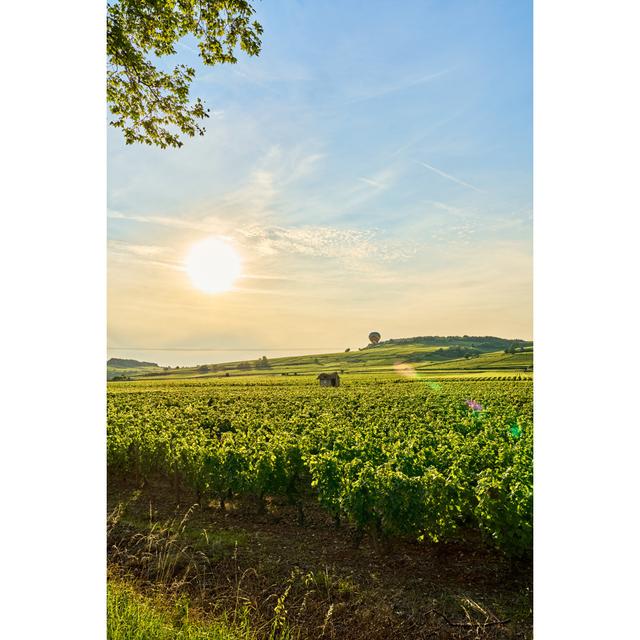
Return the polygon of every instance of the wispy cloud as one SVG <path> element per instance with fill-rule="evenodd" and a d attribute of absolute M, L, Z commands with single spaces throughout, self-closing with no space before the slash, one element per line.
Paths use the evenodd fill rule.
<path fill-rule="evenodd" d="M 444 178 L 449 180 L 460 185 L 474 190 L 481 193 L 484 193 L 484 191 L 475 186 L 441 170 L 435 167 L 424 162 L 420 162 L 419 164 Z"/>
<path fill-rule="evenodd" d="M 166 247 L 150 245 L 126 244 L 126 249 L 129 253 L 146 258 L 153 258 L 158 257 L 166 253 Z M 121 246 L 125 246 L 125 243 L 121 243 Z"/>
<path fill-rule="evenodd" d="M 251 244 L 256 251 L 265 256 L 281 254 L 290 254 L 310 257 L 344 259 L 350 260 L 367 258 L 386 261 L 407 259 L 415 254 L 416 248 L 405 242 L 397 242 L 380 239 L 381 232 L 377 230 L 368 230 L 348 229 L 323 226 L 308 226 L 296 228 L 274 227 L 263 227 L 254 225 L 237 230 L 247 244 Z"/>
<path fill-rule="evenodd" d="M 360 177 L 359 180 L 370 186 L 371 186 L 377 189 L 386 189 L 388 185 L 383 181 L 365 177 Z"/>
<path fill-rule="evenodd" d="M 116 211 L 109 211 L 107 216 L 109 219 L 135 222 L 196 231 L 209 232 L 213 232 L 218 221 L 217 218 L 207 218 L 195 220 L 184 217 L 157 215 L 148 215 L 126 214 Z"/>
<path fill-rule="evenodd" d="M 295 227 L 273 226 L 252 223 L 237 227 L 226 236 L 237 244 L 239 249 L 249 257 L 252 266 L 245 277 L 257 279 L 290 280 L 291 275 L 283 273 L 260 272 L 260 259 L 275 257 L 302 260 L 311 258 L 337 261 L 344 266 L 365 262 L 382 264 L 406 261 L 416 255 L 419 246 L 406 241 L 387 239 L 379 229 L 368 230 L 325 226 L 309 226 Z M 184 240 L 179 240 L 176 245 L 175 239 L 166 246 L 132 243 L 116 240 L 109 241 L 109 254 L 111 259 L 120 263 L 153 266 L 182 270 L 182 253 L 185 249 Z M 190 224 L 187 219 L 177 219 L 158 216 L 127 216 L 126 219 L 178 227 L 190 230 L 196 228 L 220 235 L 220 226 L 213 218 L 206 223 Z M 112 217 L 120 218 L 126 217 L 112 211 Z"/>
<path fill-rule="evenodd" d="M 385 86 L 370 90 L 350 100 L 347 104 L 353 104 L 363 102 L 406 90 L 418 86 L 425 84 L 440 77 L 449 73 L 452 69 L 445 69 L 417 78 L 411 79 L 407 79 Z"/>
<path fill-rule="evenodd" d="M 240 219 L 244 222 L 259 222 L 274 215 L 283 213 L 281 196 L 313 176 L 325 156 L 312 142 L 299 142 L 292 147 L 284 148 L 278 144 L 271 145 L 253 161 L 251 169 L 247 171 L 242 182 L 204 200 L 192 202 L 182 210 L 174 210 L 169 213 L 142 213 L 118 210 L 118 204 L 108 212 L 108 219 L 136 222 L 206 233 L 227 233 Z M 119 207 L 127 207 L 129 203 L 125 202 Z"/>
<path fill-rule="evenodd" d="M 431 201 L 431 204 L 437 208 L 446 212 L 454 216 L 467 216 L 470 212 L 467 210 L 450 204 L 437 201 Z"/>
<path fill-rule="evenodd" d="M 180 269 L 180 261 L 176 256 L 173 248 L 162 246 L 137 244 L 114 240 L 110 240 L 108 244 L 108 253 L 110 260 L 127 264 L 136 264 L 175 269 Z"/>

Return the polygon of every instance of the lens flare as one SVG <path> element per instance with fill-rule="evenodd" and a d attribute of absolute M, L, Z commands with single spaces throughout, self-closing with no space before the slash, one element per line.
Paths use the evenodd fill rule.
<path fill-rule="evenodd" d="M 435 391 L 439 391 L 442 387 L 439 383 L 429 379 L 426 379 L 426 375 L 415 368 L 412 364 L 405 362 L 396 362 L 393 366 L 395 372 L 400 376 L 411 379 L 424 381 L 428 387 Z"/>
<path fill-rule="evenodd" d="M 474 400 L 469 399 L 465 401 L 468 407 L 473 411 L 477 413 L 481 412 L 483 411 L 483 407 L 481 404 Z"/>
<path fill-rule="evenodd" d="M 401 376 L 404 377 L 413 379 L 417 378 L 417 373 L 414 367 L 408 363 L 396 362 L 393 366 L 395 372 Z"/>

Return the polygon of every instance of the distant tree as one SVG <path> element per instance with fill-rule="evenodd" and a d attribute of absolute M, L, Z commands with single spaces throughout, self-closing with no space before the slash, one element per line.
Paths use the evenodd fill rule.
<path fill-rule="evenodd" d="M 350 352 L 350 348 L 346 348 L 345 350 L 345 354 L 346 353 Z"/>
<path fill-rule="evenodd" d="M 155 65 L 158 58 L 175 55 L 178 42 L 188 35 L 196 39 L 200 58 L 205 65 L 237 63 L 235 52 L 237 47 L 252 57 L 260 53 L 262 26 L 252 18 L 255 10 L 247 0 L 131 0 L 110 0 L 107 4 L 107 101 L 112 115 L 111 126 L 122 129 L 127 145 L 138 142 L 163 148 L 183 146 L 179 134 L 191 136 L 204 134 L 205 130 L 200 122 L 209 115 L 200 97 L 190 103 L 189 89 L 196 70 L 181 63 L 169 71 L 161 70 Z"/>
<path fill-rule="evenodd" d="M 199 372 L 204 373 L 209 372 L 210 368 L 206 365 L 201 365 L 198 369 Z"/>
<path fill-rule="evenodd" d="M 271 367 L 271 365 L 268 360 L 266 356 L 262 356 L 256 363 L 256 368 L 259 369 L 267 369 Z"/>
<path fill-rule="evenodd" d="M 244 361 L 239 363 L 238 368 L 240 370 L 247 370 L 251 369 L 251 366 L 249 362 Z"/>
<path fill-rule="evenodd" d="M 120 375 L 113 378 L 114 381 L 130 381 L 133 379 L 129 376 L 125 375 Z"/>

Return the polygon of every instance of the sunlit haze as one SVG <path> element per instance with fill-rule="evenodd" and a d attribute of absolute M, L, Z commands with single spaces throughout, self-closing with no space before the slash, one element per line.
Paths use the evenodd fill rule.
<path fill-rule="evenodd" d="M 241 273 L 241 262 L 240 257 L 232 245 L 223 239 L 213 236 L 194 244 L 189 251 L 185 261 L 185 269 L 194 287 L 206 293 L 213 294 L 220 293 L 230 290 Z"/>

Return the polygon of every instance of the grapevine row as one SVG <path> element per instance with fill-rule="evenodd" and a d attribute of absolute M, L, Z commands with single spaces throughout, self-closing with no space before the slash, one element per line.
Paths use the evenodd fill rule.
<path fill-rule="evenodd" d="M 300 521 L 304 520 L 303 502 L 312 495 L 337 523 L 349 521 L 359 536 L 368 535 L 376 546 L 397 537 L 438 540 L 454 537 L 465 529 L 479 529 L 493 545 L 512 555 L 529 555 L 532 547 L 532 388 L 521 382 L 443 382 L 433 386 L 421 381 L 398 385 L 382 381 L 326 391 L 303 381 L 296 384 L 269 385 L 249 384 L 130 383 L 110 390 L 108 401 L 108 472 L 141 479 L 160 473 L 178 486 L 187 486 L 199 500 L 218 500 L 223 509 L 229 498 L 255 501 L 259 509 L 266 509 L 266 498 L 283 498 L 299 506 Z"/>

